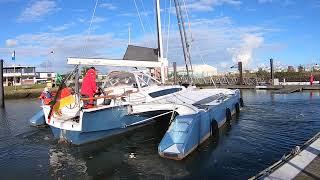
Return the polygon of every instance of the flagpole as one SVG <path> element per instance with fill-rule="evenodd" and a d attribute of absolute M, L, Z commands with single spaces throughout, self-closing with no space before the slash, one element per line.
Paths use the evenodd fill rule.
<path fill-rule="evenodd" d="M 16 90 L 16 79 L 15 72 L 16 74 L 15 69 L 15 50 L 12 55 L 12 60 L 14 61 L 13 65 L 14 69 L 14 76 L 13 80 L 14 90 Z"/>
<path fill-rule="evenodd" d="M 16 83 L 15 70 L 15 62 L 13 66 L 14 66 L 14 80 L 13 78 L 14 82 L 14 84 L 13 82 L 14 86 L 14 90 L 16 90 Z"/>

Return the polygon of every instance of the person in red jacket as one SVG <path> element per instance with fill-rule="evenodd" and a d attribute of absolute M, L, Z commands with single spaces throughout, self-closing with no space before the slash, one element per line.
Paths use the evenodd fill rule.
<path fill-rule="evenodd" d="M 95 94 L 96 92 L 97 94 L 98 90 L 96 83 L 96 71 L 94 67 L 91 67 L 86 73 L 86 74 L 83 79 L 81 89 L 81 93 L 82 97 L 92 98 L 88 101 L 84 101 L 84 108 L 90 108 L 94 106 L 94 102 L 93 98 Z"/>
<path fill-rule="evenodd" d="M 314 80 L 314 76 L 311 74 L 309 78 L 310 84 L 312 87 Z"/>

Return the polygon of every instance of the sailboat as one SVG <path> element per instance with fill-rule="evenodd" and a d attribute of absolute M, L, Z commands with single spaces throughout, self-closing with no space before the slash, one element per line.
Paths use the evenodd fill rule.
<path fill-rule="evenodd" d="M 160 117 L 169 117 L 171 124 L 159 145 L 158 149 L 160 156 L 177 160 L 182 159 L 192 152 L 195 148 L 210 136 L 217 133 L 219 128 L 231 119 L 231 115 L 235 113 L 239 113 L 242 101 L 239 90 L 219 89 L 200 89 L 192 85 L 187 86 L 177 85 L 165 85 L 165 72 L 168 65 L 167 59 L 163 57 L 160 12 L 160 0 L 156 0 L 158 45 L 157 49 L 134 46 L 129 46 L 122 60 L 94 58 L 67 58 L 67 64 L 75 66 L 73 72 L 69 74 L 69 81 L 75 81 L 74 93 L 71 95 L 75 102 L 63 108 L 57 113 L 53 113 L 53 105 L 42 105 L 42 110 L 45 118 L 45 122 L 52 130 L 54 137 L 64 140 L 72 144 L 79 145 L 103 139 L 118 134 L 142 127 Z M 84 99 L 80 97 L 79 86 L 79 65 L 114 67 L 134 67 L 135 69 L 131 71 L 115 71 L 108 74 L 101 88 L 104 92 L 102 96 L 95 97 L 96 101 L 96 105 L 91 108 L 84 108 L 83 103 Z M 138 68 L 160 68 L 161 80 L 159 80 L 146 71 L 140 70 Z"/>

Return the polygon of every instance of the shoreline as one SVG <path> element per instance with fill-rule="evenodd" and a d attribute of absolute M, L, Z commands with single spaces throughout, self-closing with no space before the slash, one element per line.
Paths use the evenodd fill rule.
<path fill-rule="evenodd" d="M 23 88 L 19 87 L 16 91 L 12 88 L 5 88 L 4 95 L 6 100 L 7 99 L 15 99 L 32 98 L 38 98 L 43 90 L 43 88 Z M 253 89 L 259 90 L 257 89 L 264 90 L 279 90 L 287 88 L 300 88 L 302 91 L 307 90 L 320 90 L 320 86 L 316 85 L 311 86 L 309 85 L 296 86 L 292 85 L 282 86 L 250 86 L 230 85 L 224 85 L 222 86 L 216 86 L 216 88 L 238 89 L 248 89 L 255 90 Z M 210 85 L 197 85 L 198 88 L 215 88 L 214 86 Z M 56 88 L 55 88 L 54 88 L 50 90 L 55 92 Z"/>

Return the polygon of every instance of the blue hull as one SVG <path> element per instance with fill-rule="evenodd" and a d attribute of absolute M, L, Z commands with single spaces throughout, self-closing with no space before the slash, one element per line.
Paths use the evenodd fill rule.
<path fill-rule="evenodd" d="M 42 110 L 41 110 L 35 114 L 29 121 L 30 125 L 33 126 L 42 126 L 46 124 L 44 114 Z"/>
<path fill-rule="evenodd" d="M 199 145 L 212 135 L 218 132 L 219 128 L 228 120 L 230 120 L 232 113 L 235 113 L 239 107 L 240 103 L 240 98 L 239 94 L 223 102 L 218 105 L 210 107 L 207 111 L 201 111 L 196 114 L 180 116 L 177 116 L 170 126 L 168 130 L 161 141 L 158 147 L 158 151 L 160 156 L 171 159 L 180 160 L 184 158 L 194 150 Z"/>
<path fill-rule="evenodd" d="M 127 132 L 134 129 L 142 126 L 143 125 L 138 125 L 136 126 L 129 127 L 125 128 L 122 128 L 110 130 L 96 131 L 90 132 L 72 131 L 68 130 L 64 130 L 50 126 L 53 134 L 56 139 L 62 139 L 75 145 L 79 145 L 88 143 L 104 139 L 109 137 Z"/>
<path fill-rule="evenodd" d="M 152 119 L 145 121 L 146 118 L 154 116 L 153 112 L 149 114 L 131 115 L 127 115 L 127 107 L 116 107 L 114 108 L 106 109 L 90 112 L 84 112 L 82 120 L 82 130 L 80 131 L 69 130 L 61 129 L 50 125 L 52 131 L 55 138 L 59 139 L 64 140 L 72 144 L 79 145 L 92 142 L 112 136 L 119 134 L 124 133 L 139 127 L 146 125 L 155 119 Z M 160 112 L 154 112 L 158 114 Z"/>

